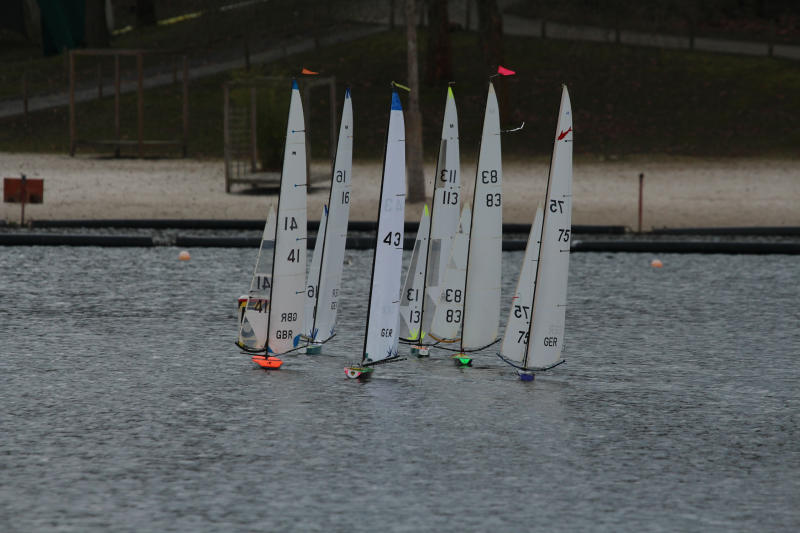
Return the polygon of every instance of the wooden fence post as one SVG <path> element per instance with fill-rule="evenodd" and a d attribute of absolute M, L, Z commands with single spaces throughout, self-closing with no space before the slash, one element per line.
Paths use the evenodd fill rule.
<path fill-rule="evenodd" d="M 226 82 L 223 86 L 223 130 L 225 169 L 225 192 L 229 194 L 231 186 L 230 180 L 231 178 L 230 143 L 230 128 L 229 124 L 230 118 L 230 91 L 229 86 Z"/>
<path fill-rule="evenodd" d="M 143 148 L 144 126 L 143 121 L 144 115 L 143 88 L 143 56 L 141 51 L 138 51 L 136 55 L 137 60 L 138 82 L 137 86 L 138 120 L 138 157 L 143 158 Z"/>
<path fill-rule="evenodd" d="M 642 232 L 643 203 L 643 187 L 644 173 L 639 173 L 639 194 L 638 217 L 638 233 Z"/>
<path fill-rule="evenodd" d="M 329 92 L 331 116 L 330 143 L 329 148 L 331 159 L 331 166 L 332 172 L 335 161 L 335 156 L 337 148 L 337 139 L 336 135 L 337 129 L 337 103 L 336 99 L 337 95 L 336 86 L 336 78 L 332 76 L 329 85 Z"/>
<path fill-rule="evenodd" d="M 183 87 L 182 110 L 183 125 L 182 152 L 184 158 L 187 156 L 189 128 L 189 109 L 188 94 L 189 80 L 188 57 L 184 55 L 183 58 Z"/>
<path fill-rule="evenodd" d="M 115 157 L 120 158 L 120 144 L 119 144 L 121 137 L 120 128 L 121 124 L 120 117 L 120 96 L 121 92 L 120 75 L 120 65 L 119 54 L 114 54 L 114 65 L 115 73 L 114 71 L 115 83 L 114 121 L 115 127 L 115 138 L 117 142 L 115 146 Z"/>
<path fill-rule="evenodd" d="M 69 115 L 70 141 L 70 155 L 74 156 L 75 152 L 76 142 L 75 108 L 75 62 L 74 51 L 69 51 L 69 106 L 70 104 Z"/>
<path fill-rule="evenodd" d="M 258 158 L 257 149 L 257 91 L 255 86 L 250 88 L 250 127 L 251 157 L 251 172 L 255 173 L 257 170 L 257 162 Z"/>

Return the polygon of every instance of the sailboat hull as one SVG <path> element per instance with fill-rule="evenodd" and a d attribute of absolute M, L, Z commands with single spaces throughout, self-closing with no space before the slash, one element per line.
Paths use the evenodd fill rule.
<path fill-rule="evenodd" d="M 366 380 L 370 378 L 372 374 L 373 369 L 369 367 L 357 366 L 352 366 L 344 367 L 344 371 L 347 378 L 352 379 L 357 379 Z"/>
<path fill-rule="evenodd" d="M 255 364 L 262 368 L 269 369 L 276 369 L 280 368 L 283 363 L 283 361 L 277 357 L 271 356 L 266 357 L 262 355 L 254 355 L 251 359 Z"/>
<path fill-rule="evenodd" d="M 452 359 L 457 367 L 472 367 L 472 358 L 463 353 L 459 353 L 452 356 Z"/>
<path fill-rule="evenodd" d="M 429 357 L 430 353 L 429 347 L 422 345 L 414 345 L 416 346 L 411 346 L 410 351 L 411 355 L 415 355 L 419 358 Z"/>
<path fill-rule="evenodd" d="M 318 355 L 322 353 L 322 344 L 311 344 L 303 348 L 299 352 L 308 355 Z"/>

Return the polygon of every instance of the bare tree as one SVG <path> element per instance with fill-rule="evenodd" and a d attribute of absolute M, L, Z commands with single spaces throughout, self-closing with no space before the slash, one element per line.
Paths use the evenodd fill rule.
<path fill-rule="evenodd" d="M 428 39 L 426 55 L 426 84 L 433 85 L 452 80 L 452 51 L 449 31 L 448 0 L 428 0 L 428 7 Z"/>
<path fill-rule="evenodd" d="M 110 36 L 108 30 L 106 16 L 106 0 L 86 0 L 85 5 L 85 41 L 87 46 L 92 47 L 107 47 L 110 42 Z"/>
<path fill-rule="evenodd" d="M 419 107 L 419 79 L 416 25 L 417 21 L 416 0 L 405 0 L 407 51 L 408 83 L 410 91 L 406 125 L 406 141 L 408 192 L 407 201 L 412 202 L 425 201 L 425 184 L 423 162 L 421 113 Z"/>

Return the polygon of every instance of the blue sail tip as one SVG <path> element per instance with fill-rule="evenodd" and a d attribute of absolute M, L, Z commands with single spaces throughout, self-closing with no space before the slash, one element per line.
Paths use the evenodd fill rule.
<path fill-rule="evenodd" d="M 350 97 L 350 88 L 348 87 L 346 87 L 345 92 L 345 99 L 349 99 Z"/>
<path fill-rule="evenodd" d="M 391 110 L 402 110 L 402 107 L 400 99 L 398 94 L 396 90 L 393 89 L 392 94 L 392 99 Z"/>
<path fill-rule="evenodd" d="M 295 90 L 299 90 L 298 85 L 296 79 L 293 79 L 292 82 L 292 89 Z"/>

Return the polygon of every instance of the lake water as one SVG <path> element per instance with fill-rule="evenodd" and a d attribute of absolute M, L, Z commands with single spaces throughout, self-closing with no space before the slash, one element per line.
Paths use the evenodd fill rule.
<path fill-rule="evenodd" d="M 243 249 L 191 249 L 192 261 L 179 263 L 176 248 L 123 249 L 38 247 L 0 249 L 0 531 L 60 531 L 573 531 L 797 531 L 800 526 L 800 261 L 793 256 L 663 255 L 664 269 L 649 268 L 649 255 L 576 253 L 571 258 L 565 365 L 531 383 L 523 383 L 489 351 L 475 360 L 478 368 L 459 370 L 442 354 L 378 367 L 371 382 L 347 381 L 342 370 L 346 359 L 361 356 L 371 252 L 349 252 L 338 333 L 320 356 L 287 356 L 283 369 L 269 373 L 256 368 L 234 347 L 236 299 L 248 286 L 256 251 Z M 522 252 L 504 253 L 505 302 L 514 285 Z"/>

